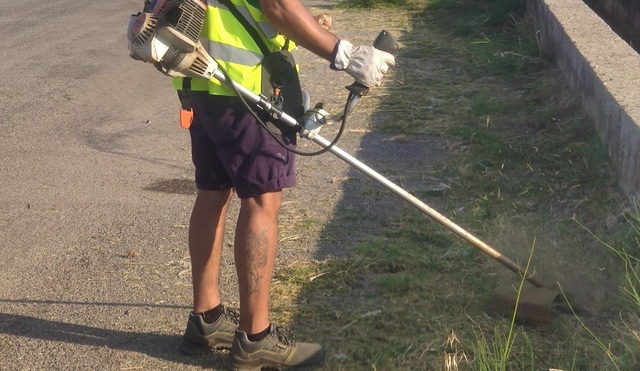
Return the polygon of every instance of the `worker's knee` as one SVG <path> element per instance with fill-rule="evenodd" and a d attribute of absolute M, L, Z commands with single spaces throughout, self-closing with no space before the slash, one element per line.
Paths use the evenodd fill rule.
<path fill-rule="evenodd" d="M 265 213 L 270 214 L 276 218 L 281 208 L 282 202 L 282 191 L 276 191 L 263 194 L 254 197 L 246 198 L 242 199 L 241 206 L 244 210 L 252 212 Z"/>
<path fill-rule="evenodd" d="M 196 201 L 196 205 L 208 209 L 212 210 L 216 210 L 223 209 L 227 205 L 231 198 L 233 194 L 233 189 L 226 189 L 228 190 L 216 191 L 202 190 L 198 190 Z"/>

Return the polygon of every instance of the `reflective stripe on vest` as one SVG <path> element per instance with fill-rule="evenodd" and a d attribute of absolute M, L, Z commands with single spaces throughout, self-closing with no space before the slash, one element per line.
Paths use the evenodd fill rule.
<path fill-rule="evenodd" d="M 255 93 L 261 93 L 261 63 L 263 56 L 259 47 L 243 26 L 226 7 L 217 0 L 208 0 L 204 26 L 201 35 L 201 41 L 204 47 L 219 65 L 223 69 L 227 72 L 232 80 L 242 85 Z M 249 0 L 231 0 L 246 20 L 265 36 L 263 40 L 266 46 L 272 51 L 281 50 L 285 44 L 286 40 L 283 36 L 279 35 L 263 13 L 257 6 L 257 1 Z M 193 79 L 191 88 L 195 91 L 209 91 L 210 94 L 231 96 L 235 94 L 232 90 L 215 79 L 209 81 L 202 79 Z M 182 86 L 182 78 L 173 78 L 173 84 L 176 89 L 180 90 Z M 296 46 L 290 41 L 289 50 Z"/>

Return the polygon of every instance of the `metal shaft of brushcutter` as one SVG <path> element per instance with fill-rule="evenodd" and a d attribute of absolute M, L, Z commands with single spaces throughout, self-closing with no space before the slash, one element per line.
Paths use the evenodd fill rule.
<path fill-rule="evenodd" d="M 484 242 L 450 220 L 399 186 L 389 180 L 365 164 L 355 158 L 335 145 L 331 146 L 331 142 L 316 133 L 312 135 L 305 135 L 304 127 L 295 119 L 282 111 L 279 121 L 299 130 L 301 137 L 310 140 L 324 148 L 331 147 L 327 150 L 345 162 L 383 186 L 457 235 L 475 246 L 511 270 L 538 287 L 545 287 L 544 283 L 527 273 L 518 265 Z M 232 84 L 236 89 L 247 101 L 255 104 L 268 112 L 275 110 L 267 100 L 239 84 L 233 81 L 228 81 L 225 75 L 219 69 L 214 72 L 213 77 L 226 84 Z M 352 109 L 359 97 L 355 98 L 350 107 Z"/>

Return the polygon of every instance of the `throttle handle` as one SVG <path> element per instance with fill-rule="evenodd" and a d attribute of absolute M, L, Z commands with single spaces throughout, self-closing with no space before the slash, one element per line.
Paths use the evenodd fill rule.
<path fill-rule="evenodd" d="M 391 54 L 395 54 L 399 48 L 399 45 L 395 39 L 387 31 L 383 30 L 378 35 L 374 41 L 373 46 L 377 49 Z M 359 96 L 365 96 L 368 92 L 370 88 L 363 84 L 355 82 L 351 85 L 346 87 L 349 91 Z"/>
<path fill-rule="evenodd" d="M 399 45 L 397 42 L 387 31 L 383 30 L 376 38 L 373 43 L 373 46 L 377 49 L 384 51 L 391 54 L 395 54 L 399 49 Z"/>

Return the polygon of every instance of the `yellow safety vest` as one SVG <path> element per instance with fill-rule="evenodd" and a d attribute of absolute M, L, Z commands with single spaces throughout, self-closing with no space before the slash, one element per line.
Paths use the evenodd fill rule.
<path fill-rule="evenodd" d="M 201 34 L 201 42 L 209 54 L 227 72 L 231 79 L 257 94 L 261 93 L 261 64 L 263 56 L 258 45 L 245 28 L 226 7 L 217 0 L 207 0 L 207 8 L 204 25 Z M 272 51 L 282 50 L 287 41 L 284 36 L 280 35 L 260 9 L 259 0 L 231 0 L 247 21 L 259 31 L 266 46 Z M 193 78 L 191 82 L 191 91 L 207 91 L 213 95 L 222 95 L 231 96 L 235 95 L 232 89 L 222 84 L 214 78 L 210 80 Z M 181 90 L 183 85 L 182 78 L 173 78 L 173 84 L 176 89 Z M 288 49 L 292 50 L 295 46 L 293 42 L 289 42 Z"/>

